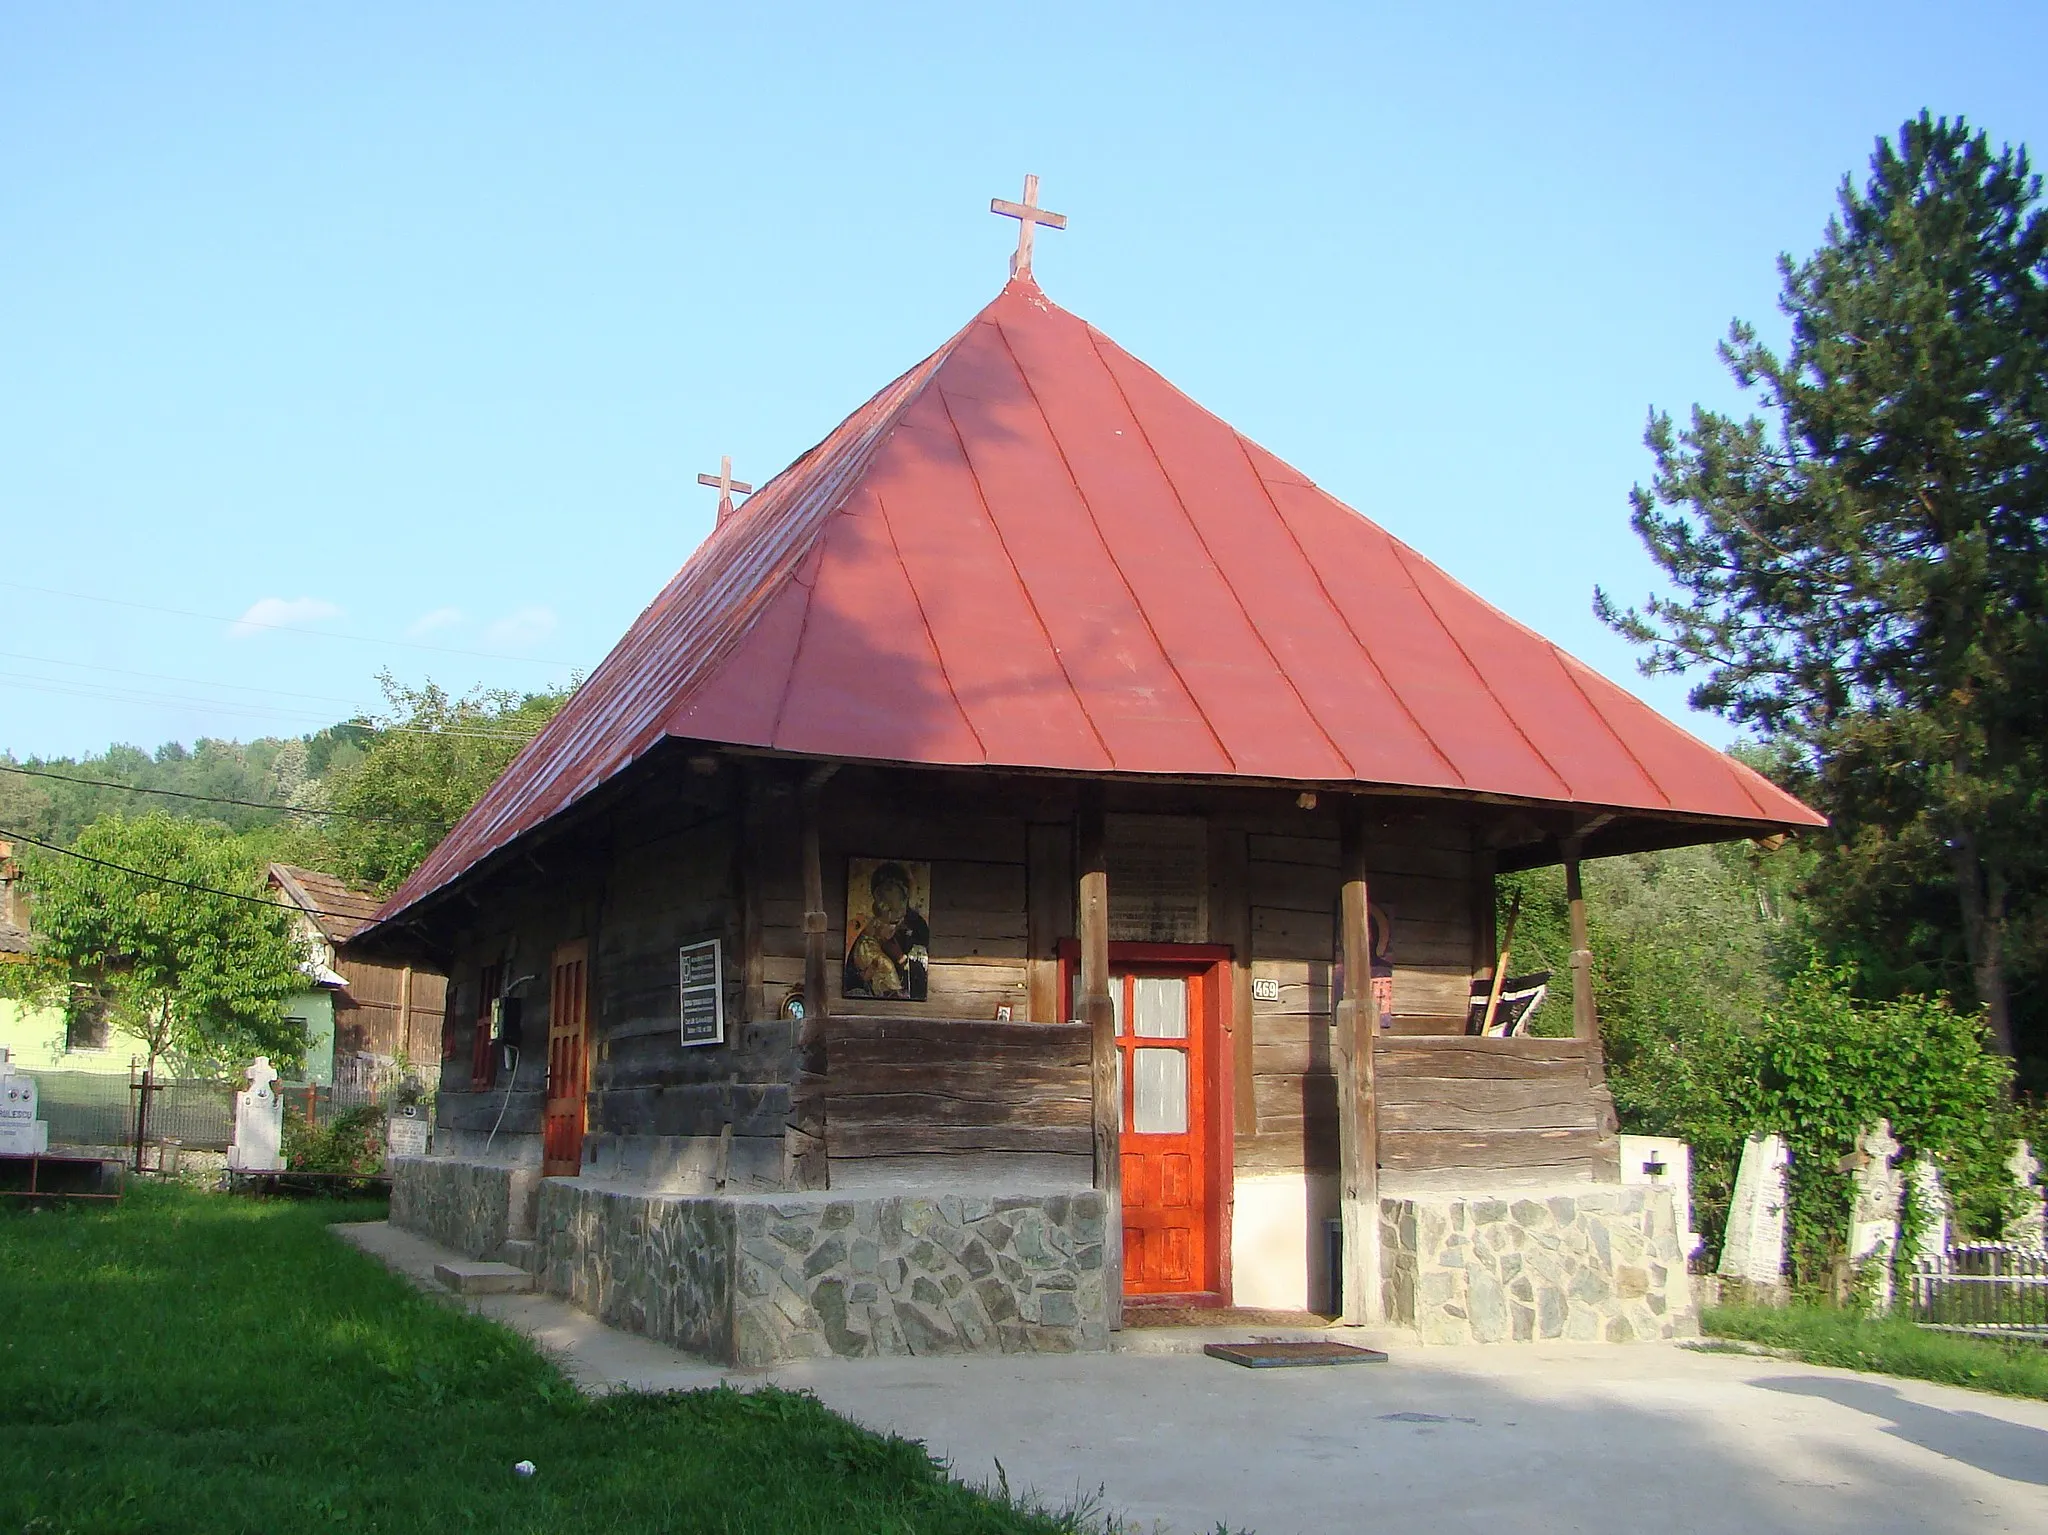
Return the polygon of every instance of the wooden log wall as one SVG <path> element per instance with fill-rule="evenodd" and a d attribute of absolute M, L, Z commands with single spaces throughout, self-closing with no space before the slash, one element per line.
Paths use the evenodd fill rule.
<path fill-rule="evenodd" d="M 878 789 L 850 774 L 826 787 L 822 825 L 830 1014 L 834 1019 L 902 1014 L 904 1002 L 845 998 L 841 986 L 849 859 L 863 856 L 931 864 L 931 934 L 927 1000 L 916 1010 L 937 1017 L 996 1020 L 998 1007 L 1010 1007 L 1014 1022 L 1032 1017 L 1031 912 L 1028 851 L 1034 840 L 1033 825 L 1022 808 L 1004 814 L 943 802 L 921 804 L 915 791 Z M 760 991 L 753 1003 L 760 1013 L 772 1013 L 791 990 L 802 985 L 802 899 L 794 845 L 780 849 L 762 868 L 760 908 Z M 1039 902 L 1055 922 L 1064 912 L 1055 894 L 1042 889 Z M 1057 940 L 1040 937 L 1047 954 Z M 1041 992 L 1047 989 L 1042 964 L 1039 969 Z"/>
<path fill-rule="evenodd" d="M 1277 985 L 1279 1000 L 1251 1000 L 1251 1115 L 1240 1098 L 1236 1160 L 1240 1173 L 1337 1171 L 1337 1099 L 1332 1052 L 1332 970 L 1340 876 L 1340 838 L 1332 818 L 1302 816 L 1243 821 L 1253 982 Z M 1396 1034 L 1461 1034 L 1477 944 L 1474 882 L 1481 871 L 1468 826 L 1449 812 L 1370 825 L 1367 845 L 1371 904 L 1391 917 Z"/>
<path fill-rule="evenodd" d="M 796 795 L 802 772 L 782 763 L 727 763 L 704 775 L 671 758 L 576 835 L 500 872 L 459 943 L 449 1007 L 456 1045 L 443 1069 L 443 1123 L 485 1133 L 504 1110 L 503 1137 L 538 1133 L 549 955 L 557 943 L 588 937 L 596 959 L 589 1133 L 621 1143 L 720 1137 L 768 1149 L 784 1142 L 791 1111 L 794 1027 L 778 1013 L 804 978 L 803 898 Z M 1067 783 L 845 767 L 824 787 L 820 818 L 831 1052 L 825 1137 L 832 1159 L 1089 1153 L 1087 1053 L 1058 984 L 1060 943 L 1076 932 L 1075 793 Z M 1390 1192 L 1415 1179 L 1509 1182 L 1612 1175 L 1611 1115 L 1594 1042 L 1464 1040 L 1466 988 L 1488 959 L 1491 861 L 1458 806 L 1372 819 L 1367 838 L 1371 902 L 1392 915 L 1396 1037 L 1381 1039 L 1382 1166 Z M 1303 808 L 1267 792 L 1120 787 L 1109 803 L 1111 826 L 1129 842 L 1145 816 L 1182 818 L 1201 832 L 1173 855 L 1200 865 L 1199 942 L 1230 944 L 1241 957 L 1231 973 L 1237 1173 L 1335 1172 L 1338 1153 L 1330 1003 L 1341 852 L 1334 806 Z M 845 998 L 841 985 L 848 861 L 860 856 L 931 864 L 929 995 L 923 1004 Z M 537 975 L 523 991 L 527 1053 L 512 1091 L 471 1092 L 468 1042 L 480 968 L 509 962 L 508 975 Z M 728 1044 L 684 1049 L 678 1040 L 677 948 L 713 936 L 726 944 Z M 1120 843 L 1111 836 L 1112 919 L 1119 919 L 1114 876 Z"/>
<path fill-rule="evenodd" d="M 586 1137 L 597 1142 L 726 1139 L 758 1143 L 730 1160 L 752 1169 L 778 1167 L 789 1108 L 791 1029 L 787 1021 L 752 1015 L 747 969 L 747 913 L 740 880 L 743 842 L 751 826 L 744 787 L 731 767 L 705 778 L 671 762 L 575 837 L 501 872 L 458 942 L 449 995 L 451 1048 L 442 1064 L 439 1123 L 459 1133 L 458 1151 L 497 1127 L 493 1155 L 517 1154 L 522 1139 L 537 1140 L 544 1092 L 550 958 L 557 945 L 579 938 L 592 942 L 592 1043 Z M 501 1073 L 486 1091 L 472 1090 L 470 1042 L 482 968 L 494 965 L 506 980 L 534 976 L 521 990 L 523 1047 L 515 1081 Z M 722 1046 L 681 1045 L 679 951 L 684 944 L 719 938 L 725 959 L 727 1038 Z"/>
<path fill-rule="evenodd" d="M 1382 1096 L 1380 1153 L 1383 1181 L 1389 1193 L 1445 1188 L 1619 1181 L 1618 1144 L 1612 1132 L 1612 1103 L 1597 1042 L 1576 1039 L 1423 1037 L 1384 1039 L 1377 1064 Z"/>
<path fill-rule="evenodd" d="M 1091 1138 L 1090 1037 L 1085 1025 L 871 1015 L 841 1019 L 834 1025 L 827 1118 L 832 1160 L 949 1154 L 1028 1153 L 1088 1158 Z"/>

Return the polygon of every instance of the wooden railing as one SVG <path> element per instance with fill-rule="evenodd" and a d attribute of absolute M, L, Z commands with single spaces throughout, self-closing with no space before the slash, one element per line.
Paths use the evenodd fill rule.
<path fill-rule="evenodd" d="M 1402 1188 L 1619 1181 L 1619 1164 L 1612 1106 L 1598 1041 L 1528 1037 L 1383 1037 L 1377 1051 L 1381 1167 L 1393 1193 Z"/>
<path fill-rule="evenodd" d="M 1090 1034 L 1085 1025 L 837 1015 L 831 1020 L 826 1105 L 827 1144 L 832 1158 L 1027 1152 L 1090 1156 L 1091 1148 Z"/>

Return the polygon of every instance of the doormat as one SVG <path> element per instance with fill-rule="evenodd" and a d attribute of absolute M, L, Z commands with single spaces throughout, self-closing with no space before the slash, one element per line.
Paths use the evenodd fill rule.
<path fill-rule="evenodd" d="M 1277 1368 L 1387 1362 L 1388 1356 L 1384 1351 L 1335 1342 L 1311 1341 L 1274 1341 L 1236 1344 L 1209 1343 L 1202 1351 L 1210 1356 L 1250 1368 Z"/>

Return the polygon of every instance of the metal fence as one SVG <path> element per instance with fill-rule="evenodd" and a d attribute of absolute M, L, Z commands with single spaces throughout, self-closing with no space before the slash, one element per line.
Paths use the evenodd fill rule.
<path fill-rule="evenodd" d="M 36 1070 L 39 1115 L 48 1125 L 51 1145 L 128 1146 L 135 1142 L 137 1104 L 142 1091 L 139 1075 Z M 152 1081 L 145 1130 L 148 1143 L 175 1141 L 189 1149 L 226 1152 L 232 1138 L 236 1083 L 205 1079 L 158 1078 Z M 290 1115 L 326 1125 L 337 1114 L 372 1103 L 391 1113 L 405 1096 L 398 1081 L 388 1078 L 359 1077 L 329 1085 L 278 1083 L 274 1087 Z"/>
<path fill-rule="evenodd" d="M 1942 1329 L 2001 1335 L 2037 1334 L 2048 1338 L 2048 1254 L 1997 1242 L 1955 1245 L 1940 1255 L 1915 1259 L 1907 1300 L 1913 1321 Z"/>

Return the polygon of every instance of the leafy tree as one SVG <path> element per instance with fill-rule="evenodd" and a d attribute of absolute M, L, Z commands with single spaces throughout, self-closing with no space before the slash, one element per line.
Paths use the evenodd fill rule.
<path fill-rule="evenodd" d="M 358 885 L 386 894 L 415 869 L 566 701 L 568 690 L 526 694 L 480 688 L 455 698 L 431 682 L 407 689 L 386 672 L 380 678 L 390 710 L 377 724 L 377 735 L 356 764 L 329 773 L 325 807 L 335 812 L 324 833 L 329 854 L 322 866 Z"/>
<path fill-rule="evenodd" d="M 2048 678 L 2048 310 L 2048 218 L 2024 148 L 1996 150 L 1963 122 L 1921 115 L 1877 147 L 1866 187 L 1845 181 L 1821 250 L 1802 263 L 1781 259 L 1791 347 L 1782 357 L 1738 320 L 1720 351 L 1742 389 L 1758 391 L 1774 423 L 1696 409 L 1686 429 L 1654 413 L 1645 438 L 1657 462 L 1653 484 L 1635 491 L 1633 525 L 1678 592 L 1627 612 L 1596 593 L 1600 615 L 1648 650 L 1647 671 L 1703 671 L 1692 699 L 1799 753 L 1804 783 L 1836 820 L 1814 886 L 1840 933 L 1865 935 L 1864 949 L 1942 981 L 1941 927 L 1954 934 L 1998 1049 L 2013 1053 L 2012 961 L 2037 935 L 2048 855 L 2041 700 Z M 1953 914 L 1925 932 L 1929 880 L 1948 885 Z"/>
<path fill-rule="evenodd" d="M 103 997 L 122 1026 L 147 1042 L 150 1066 L 167 1056 L 184 1066 L 217 1070 L 265 1054 L 284 1069 L 298 1065 L 306 1045 L 302 1028 L 284 1017 L 282 1002 L 308 984 L 300 966 L 306 956 L 284 908 L 264 898 L 264 866 L 220 826 L 154 812 L 138 817 L 103 816 L 78 835 L 74 850 L 85 858 L 22 849 L 23 880 L 30 894 L 35 954 L 28 964 L 0 967 L 0 983 L 21 1000 L 68 1007 L 82 990 Z"/>
<path fill-rule="evenodd" d="M 1766 1012 L 1784 996 L 1782 977 L 1805 966 L 1808 945 L 1790 893 L 1811 857 L 1796 843 L 1768 853 L 1749 843 L 1600 859 L 1584 866 L 1595 987 L 1611 1087 L 1621 1128 L 1632 1133 L 1673 1135 L 1689 1141 L 1693 1155 L 1695 1219 L 1711 1250 L 1718 1247 L 1743 1141 L 1754 1127 L 1753 1052 Z M 1562 870 L 1552 867 L 1508 877 L 1502 887 L 1521 898 L 1512 970 L 1550 970 L 1552 993 L 1532 1025 L 1537 1033 L 1570 1034 L 1572 1026 L 1571 946 Z"/>

